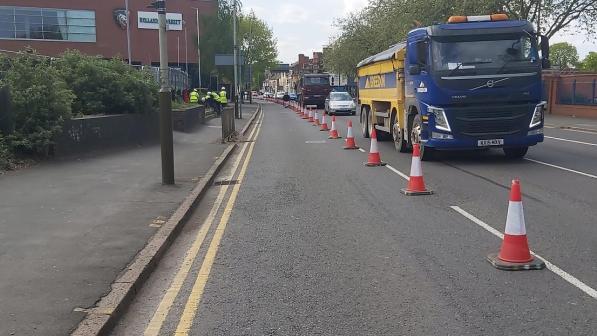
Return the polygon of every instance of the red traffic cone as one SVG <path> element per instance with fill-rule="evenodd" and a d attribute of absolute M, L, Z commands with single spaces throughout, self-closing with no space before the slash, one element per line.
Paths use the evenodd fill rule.
<path fill-rule="evenodd" d="M 413 146 L 413 153 L 411 166 L 411 170 L 408 184 L 407 188 L 401 190 L 402 193 L 408 196 L 427 195 L 433 194 L 433 191 L 427 190 L 425 186 L 421 164 L 420 153 L 420 144 L 415 143 Z"/>
<path fill-rule="evenodd" d="M 321 126 L 320 131 L 329 131 L 329 129 L 326 120 L 326 113 L 324 110 L 322 118 L 322 122 Z"/>
<path fill-rule="evenodd" d="M 365 165 L 370 167 L 381 166 L 385 166 L 386 164 L 387 163 L 381 161 L 380 154 L 378 148 L 377 137 L 375 129 L 373 129 L 370 135 L 371 140 L 370 151 L 368 155 L 368 160 L 365 164 Z"/>
<path fill-rule="evenodd" d="M 312 123 L 314 120 L 313 115 L 313 111 L 310 107 L 309 109 L 309 115 L 308 122 Z"/>
<path fill-rule="evenodd" d="M 309 118 L 308 116 L 308 112 L 307 108 L 303 106 L 302 108 L 303 110 L 302 119 L 306 119 L 305 120 Z"/>
<path fill-rule="evenodd" d="M 313 126 L 317 126 L 318 127 L 320 126 L 319 115 L 317 108 L 314 113 L 314 119 Z"/>
<path fill-rule="evenodd" d="M 352 129 L 352 120 L 348 120 L 348 128 L 347 132 L 346 143 L 344 147 L 344 149 L 348 150 L 353 149 L 359 149 L 358 145 L 357 147 L 355 141 L 355 140 Z"/>
<path fill-rule="evenodd" d="M 336 120 L 334 115 L 332 118 L 332 124 L 331 129 L 329 132 L 329 139 L 339 139 L 341 138 L 336 128 L 335 120 Z"/>
<path fill-rule="evenodd" d="M 517 179 L 512 181 L 504 238 L 501 247 L 500 252 L 488 255 L 487 260 L 495 267 L 502 270 L 536 270 L 545 268 L 545 264 L 543 261 L 533 258 L 529 248 L 526 233 L 524 214 L 521 195 L 520 181 Z"/>

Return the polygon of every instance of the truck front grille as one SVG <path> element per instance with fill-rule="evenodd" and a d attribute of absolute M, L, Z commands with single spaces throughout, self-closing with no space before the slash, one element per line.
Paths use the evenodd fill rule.
<path fill-rule="evenodd" d="M 478 138 L 500 136 L 508 135 L 523 134 L 527 131 L 531 116 L 535 106 L 534 104 L 518 104 L 514 105 L 505 105 L 493 106 L 489 105 L 483 106 L 478 105 L 474 106 L 458 107 L 448 108 L 453 133 Z"/>

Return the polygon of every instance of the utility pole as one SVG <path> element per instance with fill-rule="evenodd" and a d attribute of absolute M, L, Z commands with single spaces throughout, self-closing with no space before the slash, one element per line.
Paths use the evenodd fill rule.
<path fill-rule="evenodd" d="M 129 0 L 125 0 L 125 7 L 127 22 L 126 26 L 127 42 L 128 60 L 128 64 L 132 66 L 132 57 L 131 46 L 130 27 L 131 23 L 130 21 Z"/>
<path fill-rule="evenodd" d="M 198 80 L 199 88 L 202 88 L 201 69 L 201 63 L 200 44 L 199 15 L 199 8 L 194 8 L 196 11 L 196 20 L 197 40 L 197 45 L 198 65 Z"/>
<path fill-rule="evenodd" d="M 160 119 L 161 160 L 162 170 L 162 183 L 166 185 L 171 185 L 175 184 L 174 177 L 173 138 L 171 104 L 171 91 L 169 85 L 169 76 L 166 23 L 166 5 L 165 0 L 157 0 L 151 4 L 158 10 L 159 36 L 160 64 L 160 89 L 159 93 Z"/>
<path fill-rule="evenodd" d="M 234 1 L 233 6 L 233 54 L 234 61 L 233 59 L 234 75 L 234 109 L 235 117 L 240 119 L 242 117 L 239 106 L 239 85 L 238 78 L 239 80 L 238 65 L 238 56 L 237 31 L 237 0 L 232 0 Z"/>

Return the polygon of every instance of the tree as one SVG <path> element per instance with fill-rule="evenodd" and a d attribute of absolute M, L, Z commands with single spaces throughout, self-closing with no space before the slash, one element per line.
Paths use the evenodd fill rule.
<path fill-rule="evenodd" d="M 256 17 L 253 11 L 249 14 L 240 16 L 239 29 L 239 36 L 241 52 L 245 59 L 247 65 L 251 66 L 252 77 L 251 82 L 253 87 L 258 87 L 260 83 L 258 83 L 259 75 L 269 68 L 273 67 L 276 63 L 276 59 L 278 55 L 277 50 L 276 40 L 273 35 L 273 31 L 268 27 L 266 23 Z"/>
<path fill-rule="evenodd" d="M 590 52 L 581 63 L 581 68 L 586 71 L 597 72 L 597 52 Z"/>
<path fill-rule="evenodd" d="M 553 44 L 550 48 L 550 57 L 552 64 L 562 70 L 573 68 L 577 67 L 579 59 L 578 53 L 576 47 L 566 42 Z"/>
<path fill-rule="evenodd" d="M 540 32 L 551 38 L 558 32 L 569 27 L 574 23 L 581 29 L 590 34 L 595 34 L 596 28 L 594 23 L 597 18 L 597 1 L 593 0 L 497 0 L 488 0 L 494 2 L 507 13 L 516 18 L 530 21 L 540 28 Z"/>
<path fill-rule="evenodd" d="M 435 22 L 445 22 L 450 15 L 481 15 L 491 13 L 506 13 L 512 18 L 527 20 L 540 27 L 540 31 L 549 37 L 574 25 L 591 34 L 596 34 L 594 22 L 597 18 L 597 1 L 593 0 L 468 0 L 460 1 L 442 0 L 372 0 L 368 6 L 361 11 L 350 15 L 336 22 L 340 29 L 339 35 L 332 38 L 324 56 L 324 62 L 330 70 L 343 74 L 355 72 L 355 67 L 359 60 L 386 49 L 391 45 L 405 39 L 407 32 L 415 27 L 431 25 Z"/>

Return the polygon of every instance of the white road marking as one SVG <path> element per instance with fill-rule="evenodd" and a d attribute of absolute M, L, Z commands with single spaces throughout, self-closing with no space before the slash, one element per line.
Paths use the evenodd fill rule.
<path fill-rule="evenodd" d="M 327 142 L 324 140 L 313 140 L 311 141 L 305 141 L 306 144 L 323 144 Z"/>
<path fill-rule="evenodd" d="M 597 132 L 595 131 L 588 131 L 576 129 L 566 128 L 562 128 L 560 127 L 559 129 L 567 131 L 582 133 L 595 135 Z"/>
<path fill-rule="evenodd" d="M 385 167 L 397 174 L 403 178 L 407 180 L 409 180 L 409 176 L 399 171 L 390 165 L 386 165 Z"/>
<path fill-rule="evenodd" d="M 573 140 L 561 138 L 548 136 L 544 136 L 545 138 L 562 141 L 574 143 L 586 145 L 593 146 L 597 146 L 597 144 Z"/>
<path fill-rule="evenodd" d="M 554 126 L 544 125 L 544 128 L 553 129 L 557 128 Z"/>
<path fill-rule="evenodd" d="M 597 179 L 597 176 L 592 174 L 582 172 L 567 168 L 548 163 L 541 161 L 528 158 L 525 158 L 525 160 L 536 163 L 544 165 L 562 170 L 574 173 L 595 179 Z"/>
<path fill-rule="evenodd" d="M 222 127 L 223 126 L 209 125 L 206 127 L 211 128 L 217 128 L 221 129 Z"/>
<path fill-rule="evenodd" d="M 545 263 L 547 268 L 548 269 L 572 285 L 576 287 L 591 297 L 597 300 L 597 291 L 584 283 L 580 280 L 561 269 L 557 266 L 546 260 L 546 259 L 532 251 L 531 250 L 531 254 Z M 503 234 L 466 211 L 457 206 L 451 206 L 451 208 L 473 222 L 477 224 L 488 231 L 503 240 Z"/>
<path fill-rule="evenodd" d="M 359 151 L 365 153 L 367 152 L 362 148 L 358 148 Z"/>

